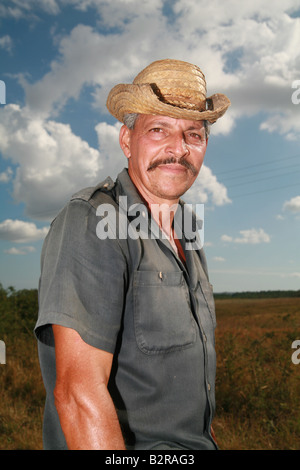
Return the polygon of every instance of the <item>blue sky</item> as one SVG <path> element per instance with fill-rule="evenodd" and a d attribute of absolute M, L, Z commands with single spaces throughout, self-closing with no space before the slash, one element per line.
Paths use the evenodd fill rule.
<path fill-rule="evenodd" d="M 300 227 L 300 75 L 300 9 L 298 0 L 272 1 L 254 0 L 250 2 L 210 0 L 145 1 L 141 0 L 2 0 L 0 7 L 0 79 L 6 83 L 6 104 L 0 104 L 0 281 L 4 287 L 33 288 L 38 286 L 40 250 L 51 220 L 74 192 L 83 187 L 93 185 L 108 175 L 114 177 L 127 163 L 118 146 L 119 124 L 107 112 L 105 103 L 108 92 L 116 83 L 129 83 L 140 70 L 154 60 L 165 58 L 185 60 L 199 65 L 207 77 L 208 95 L 218 92 L 227 94 L 233 103 L 225 117 L 213 125 L 203 168 L 194 186 L 185 197 L 186 202 L 205 203 L 205 248 L 212 283 L 216 292 L 300 289 L 299 231 Z"/>

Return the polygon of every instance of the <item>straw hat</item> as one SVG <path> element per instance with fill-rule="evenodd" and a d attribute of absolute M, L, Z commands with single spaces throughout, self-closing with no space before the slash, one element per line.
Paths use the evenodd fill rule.
<path fill-rule="evenodd" d="M 222 116 L 230 105 L 230 101 L 224 94 L 214 94 L 206 99 L 206 84 L 205 77 L 201 70 L 196 66 L 189 63 L 177 60 L 166 59 L 153 62 L 138 74 L 132 84 L 120 84 L 114 87 L 109 93 L 106 105 L 111 114 L 117 119 L 122 122 L 126 113 L 133 113 L 169 116 L 175 118 L 193 120 L 206 120 L 212 123 Z"/>

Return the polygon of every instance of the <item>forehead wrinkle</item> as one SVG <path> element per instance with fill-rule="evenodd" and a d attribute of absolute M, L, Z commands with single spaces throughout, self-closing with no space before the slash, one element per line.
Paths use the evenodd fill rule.
<path fill-rule="evenodd" d="M 201 130 L 205 127 L 203 126 L 200 127 L 196 126 L 191 126 L 186 129 L 187 131 L 196 130 L 200 131 Z"/>
<path fill-rule="evenodd" d="M 171 128 L 173 126 L 168 122 L 166 121 L 154 120 L 148 125 L 153 125 L 163 127 Z"/>
<path fill-rule="evenodd" d="M 173 124 L 167 121 L 161 120 L 158 118 L 157 120 L 155 119 L 149 123 L 147 124 L 150 126 L 156 126 L 169 128 L 173 128 Z M 203 122 L 201 121 L 199 121 L 199 125 L 195 124 L 191 124 L 188 128 L 184 129 L 187 131 L 194 130 L 200 130 L 204 128 Z"/>

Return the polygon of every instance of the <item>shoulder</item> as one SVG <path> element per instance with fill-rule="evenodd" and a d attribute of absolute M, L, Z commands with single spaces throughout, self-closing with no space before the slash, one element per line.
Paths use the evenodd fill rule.
<path fill-rule="evenodd" d="M 118 207 L 115 197 L 115 187 L 117 186 L 109 176 L 107 178 L 95 186 L 87 187 L 82 189 L 74 194 L 51 222 L 50 228 L 43 245 L 42 260 L 47 252 L 55 253 L 59 249 L 63 249 L 64 253 L 71 254 L 72 250 L 79 252 L 79 249 L 92 253 L 95 251 L 99 253 L 107 252 L 118 257 L 117 253 L 121 251 L 123 257 L 128 255 L 128 249 L 126 244 L 123 239 L 120 240 L 116 233 L 118 222 L 117 211 L 114 212 L 115 216 L 114 221 L 107 218 L 105 220 L 109 225 L 110 231 L 105 232 L 105 237 L 99 237 L 99 225 L 101 222 L 101 215 L 97 209 L 103 204 L 109 203 L 116 208 Z"/>
<path fill-rule="evenodd" d="M 108 176 L 106 179 L 94 186 L 86 187 L 81 189 L 72 195 L 71 197 L 54 218 L 51 223 L 51 229 L 54 225 L 58 226 L 61 223 L 65 224 L 65 220 L 68 219 L 70 223 L 75 224 L 76 222 L 80 223 L 80 219 L 84 218 L 88 215 L 90 217 L 96 216 L 96 210 L 101 203 L 109 202 L 115 205 L 116 204 L 115 200 L 114 191 L 116 185 L 112 179 Z"/>
<path fill-rule="evenodd" d="M 114 181 L 108 176 L 107 178 L 95 186 L 88 187 L 84 188 L 77 192 L 71 197 L 70 202 L 80 200 L 87 202 L 94 207 L 97 208 L 99 204 L 106 201 L 108 197 L 114 199 L 113 191 L 115 187 Z"/>
<path fill-rule="evenodd" d="M 118 192 L 118 181 L 114 182 L 109 176 L 104 180 L 95 186 L 84 188 L 74 194 L 57 217 L 51 224 L 51 229 L 55 231 L 60 232 L 75 234 L 83 240 L 89 239 L 89 242 L 92 247 L 91 239 L 93 238 L 98 248 L 101 244 L 101 250 L 112 250 L 121 249 L 121 250 L 126 259 L 128 255 L 128 247 L 123 235 L 121 234 L 119 226 L 120 222 L 118 217 L 119 207 L 117 194 Z M 101 231 L 102 227 L 102 219 L 104 214 L 98 210 L 102 204 L 107 207 L 107 203 L 115 209 L 105 217 L 104 224 L 107 224 L 109 230 L 105 229 L 104 237 Z M 99 245 L 99 241 L 103 242 Z M 53 226 L 56 225 L 56 230 Z"/>

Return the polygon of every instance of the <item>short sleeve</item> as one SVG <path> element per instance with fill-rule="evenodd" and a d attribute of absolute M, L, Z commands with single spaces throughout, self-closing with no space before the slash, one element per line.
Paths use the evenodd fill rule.
<path fill-rule="evenodd" d="M 126 289 L 126 283 L 127 265 L 125 256 L 117 240 L 111 238 L 99 239 L 95 231 L 100 218 L 96 216 L 95 208 L 85 201 L 76 199 L 70 202 L 61 212 L 54 221 L 44 243 L 41 259 L 41 273 L 39 289 L 39 312 L 35 332 L 37 338 L 45 344 L 54 345 L 54 340 L 51 325 L 56 324 L 75 329 L 80 335 L 84 341 L 93 346 L 113 353 L 122 319 Z"/>

